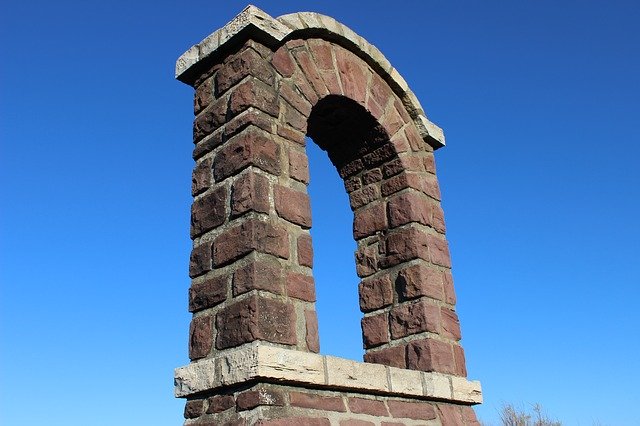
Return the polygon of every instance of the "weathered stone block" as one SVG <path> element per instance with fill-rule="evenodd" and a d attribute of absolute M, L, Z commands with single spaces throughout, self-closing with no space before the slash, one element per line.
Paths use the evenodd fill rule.
<path fill-rule="evenodd" d="M 227 275 L 215 276 L 217 277 L 208 278 L 202 282 L 193 284 L 189 290 L 189 311 L 194 312 L 209 308 L 217 305 L 226 299 L 228 286 L 229 277 Z"/>
<path fill-rule="evenodd" d="M 407 348 L 407 368 L 425 371 L 433 371 L 448 374 L 456 374 L 456 366 L 453 354 L 453 350 L 451 344 L 432 339 L 421 340 L 410 342 Z"/>
<path fill-rule="evenodd" d="M 397 339 L 421 332 L 429 332 L 438 333 L 440 324 L 440 308 L 426 301 L 419 301 L 416 303 L 404 303 L 394 307 L 389 314 L 390 329 L 392 338 Z"/>
<path fill-rule="evenodd" d="M 191 209 L 191 237 L 193 238 L 219 226 L 224 223 L 227 217 L 226 205 L 227 195 L 227 190 L 223 186 L 210 192 L 195 200 Z"/>
<path fill-rule="evenodd" d="M 280 146 L 267 134 L 253 127 L 249 127 L 228 141 L 215 156 L 213 167 L 215 180 L 220 181 L 238 172 L 248 166 L 252 165 L 272 174 L 279 175 L 281 170 L 280 157 Z"/>
<path fill-rule="evenodd" d="M 279 185 L 274 187 L 275 209 L 279 216 L 306 229 L 311 228 L 311 209 L 308 195 L 304 192 L 297 191 L 284 186 Z"/>
<path fill-rule="evenodd" d="M 362 280 L 359 286 L 359 293 L 360 307 L 363 312 L 368 312 L 388 306 L 393 302 L 393 289 L 391 279 L 388 275 L 383 275 L 385 276 Z"/>
<path fill-rule="evenodd" d="M 284 294 L 283 281 L 283 273 L 281 264 L 274 258 L 267 257 L 250 260 L 248 264 L 236 270 L 233 276 L 233 295 L 237 296 L 252 290 L 264 290 L 276 294 Z"/>
<path fill-rule="evenodd" d="M 370 348 L 389 342 L 389 324 L 388 317 L 386 313 L 385 313 L 364 317 L 361 321 L 363 341 L 365 348 Z"/>
<path fill-rule="evenodd" d="M 205 357 L 210 353 L 213 343 L 213 317 L 208 315 L 194 318 L 191 322 L 189 336 L 189 356 L 192 360 Z"/>
<path fill-rule="evenodd" d="M 231 205 L 231 215 L 238 216 L 250 211 L 254 211 L 264 213 L 269 213 L 270 208 L 269 195 L 269 183 L 266 177 L 251 171 L 238 178 L 234 183 L 232 188 Z"/>

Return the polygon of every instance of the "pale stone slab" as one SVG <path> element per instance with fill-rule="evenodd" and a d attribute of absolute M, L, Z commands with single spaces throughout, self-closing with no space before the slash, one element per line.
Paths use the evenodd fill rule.
<path fill-rule="evenodd" d="M 386 367 L 378 364 L 368 364 L 340 358 L 330 356 L 326 356 L 327 385 L 340 388 L 349 388 L 364 389 L 380 391 L 390 391 L 386 373 Z"/>
<path fill-rule="evenodd" d="M 323 385 L 325 381 L 325 377 L 323 357 L 317 354 L 299 351 L 289 350 L 264 345 L 258 348 L 258 365 L 257 374 L 258 376 L 277 380 L 301 382 L 310 384 Z"/>
<path fill-rule="evenodd" d="M 216 359 L 212 358 L 194 362 L 184 367 L 176 368 L 174 375 L 174 392 L 176 397 L 185 397 L 205 389 L 212 389 L 220 386 L 221 384 L 215 370 Z"/>
<path fill-rule="evenodd" d="M 259 367 L 258 356 L 258 343 L 256 342 L 246 347 L 242 347 L 238 349 L 229 351 L 217 358 L 219 381 L 224 385 L 230 385 L 246 381 L 256 376 Z"/>
<path fill-rule="evenodd" d="M 482 403 L 482 395 L 480 382 L 476 381 L 469 381 L 465 378 L 452 376 L 451 379 L 453 398 L 455 400 L 478 404 Z"/>
<path fill-rule="evenodd" d="M 419 395 L 423 393 L 422 375 L 420 371 L 409 370 L 389 367 L 390 390 L 395 393 L 398 393 L 410 395 Z"/>
<path fill-rule="evenodd" d="M 445 399 L 449 400 L 452 399 L 452 395 L 451 384 L 449 376 L 436 373 L 423 373 L 424 393 L 425 396 L 441 399 Z"/>

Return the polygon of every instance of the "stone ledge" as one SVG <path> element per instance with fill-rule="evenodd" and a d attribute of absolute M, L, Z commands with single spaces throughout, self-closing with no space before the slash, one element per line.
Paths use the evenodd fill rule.
<path fill-rule="evenodd" d="M 402 101 L 407 111 L 414 121 L 423 139 L 436 150 L 446 144 L 442 128 L 429 121 L 420 103 L 403 78 L 378 49 L 346 26 L 327 16 L 310 12 L 301 12 L 282 16 L 275 19 L 257 7 L 249 5 L 230 22 L 187 50 L 176 62 L 175 78 L 186 83 L 190 83 L 192 71 L 198 63 L 210 56 L 241 33 L 250 32 L 253 36 L 258 35 L 263 39 L 279 44 L 292 35 L 303 38 L 321 33 L 358 55 L 379 72 Z"/>
<path fill-rule="evenodd" d="M 324 388 L 335 390 L 344 390 L 388 396 L 409 397 L 446 401 L 469 405 L 482 403 L 482 395 L 480 382 L 467 380 L 466 378 L 438 373 L 402 369 L 376 364 L 359 362 L 336 357 L 285 349 L 258 342 L 254 342 L 234 349 L 221 352 L 216 357 L 200 360 L 176 369 L 174 381 L 176 397 L 185 397 L 226 386 L 231 386 L 258 380 Z"/>

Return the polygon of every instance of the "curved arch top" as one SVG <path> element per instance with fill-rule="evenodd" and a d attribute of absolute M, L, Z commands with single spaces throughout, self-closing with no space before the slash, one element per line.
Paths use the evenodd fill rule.
<path fill-rule="evenodd" d="M 230 22 L 192 47 L 179 57 L 176 63 L 175 75 L 177 79 L 187 84 L 193 85 L 200 69 L 228 47 L 248 38 L 255 38 L 275 49 L 289 39 L 315 37 L 329 40 L 349 50 L 361 58 L 385 80 L 389 86 L 400 99 L 408 113 L 413 120 L 424 141 L 436 150 L 446 144 L 442 129 L 428 119 L 420 103 L 403 78 L 378 49 L 346 26 L 327 16 L 310 12 L 293 13 L 274 18 L 255 6 L 249 5 Z"/>

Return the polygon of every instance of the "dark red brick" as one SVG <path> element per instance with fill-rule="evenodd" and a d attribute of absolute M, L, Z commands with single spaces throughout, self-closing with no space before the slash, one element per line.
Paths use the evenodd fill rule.
<path fill-rule="evenodd" d="M 243 82 L 236 86 L 230 91 L 229 108 L 229 114 L 236 115 L 250 107 L 256 108 L 274 117 L 278 117 L 279 111 L 279 106 L 277 94 L 273 87 L 255 78 L 248 78 Z"/>
<path fill-rule="evenodd" d="M 266 177 L 251 171 L 244 174 L 235 181 L 232 188 L 231 205 L 231 215 L 238 216 L 249 211 L 254 211 L 264 213 L 269 213 L 269 183 Z"/>
<path fill-rule="evenodd" d="M 313 267 L 313 258 L 314 254 L 313 250 L 312 239 L 309 234 L 304 233 L 297 237 L 297 248 L 298 264 L 302 266 Z"/>
<path fill-rule="evenodd" d="M 211 264 L 212 260 L 211 251 L 211 247 L 210 243 L 204 243 L 200 245 L 193 248 L 190 256 L 189 271 L 189 276 L 192 278 L 203 274 L 211 270 Z"/>
<path fill-rule="evenodd" d="M 264 221 L 252 218 L 235 227 L 228 230 L 220 235 L 214 240 L 213 247 L 213 261 L 214 265 L 219 266 L 236 260 L 255 250 L 262 253 L 271 254 L 283 258 L 289 258 L 289 248 L 288 235 L 285 229 L 273 224 L 269 221 Z"/>
<path fill-rule="evenodd" d="M 456 302 L 456 297 L 453 285 L 453 279 L 450 271 L 443 271 L 443 282 L 445 298 L 444 301 L 454 306 Z"/>
<path fill-rule="evenodd" d="M 360 309 L 364 312 L 368 312 L 388 306 L 393 302 L 393 290 L 391 278 L 387 275 L 381 277 L 362 280 L 359 286 L 359 293 Z"/>
<path fill-rule="evenodd" d="M 217 332 L 216 346 L 219 350 L 237 346 L 241 344 L 258 340 L 265 340 L 271 342 L 292 345 L 296 344 L 295 319 L 295 312 L 292 305 L 274 299 L 252 296 L 224 308 L 217 314 L 216 321 Z"/>
<path fill-rule="evenodd" d="M 261 388 L 259 389 L 251 390 L 243 392 L 237 395 L 236 400 L 237 411 L 244 411 L 260 406 L 284 406 L 284 397 L 282 392 L 273 389 L 265 388 Z"/>
<path fill-rule="evenodd" d="M 461 339 L 460 323 L 457 314 L 453 310 L 442 307 L 441 310 L 441 321 L 442 329 L 441 333 L 443 337 L 450 338 L 456 340 L 456 341 Z"/>
<path fill-rule="evenodd" d="M 289 394 L 291 406 L 305 408 L 328 411 L 341 412 L 346 412 L 345 404 L 341 397 L 325 396 L 317 395 L 312 393 L 292 392 Z"/>
<path fill-rule="evenodd" d="M 308 51 L 301 49 L 292 50 L 293 55 L 305 76 L 320 99 L 329 94 L 329 92 L 325 85 L 323 80 L 319 74 L 316 65 Z"/>
<path fill-rule="evenodd" d="M 464 350 L 460 345 L 453 345 L 454 358 L 456 367 L 454 374 L 459 376 L 466 377 L 467 375 L 466 364 Z"/>
<path fill-rule="evenodd" d="M 204 410 L 204 400 L 200 399 L 196 400 L 191 400 L 187 401 L 185 406 L 184 413 L 184 417 L 187 419 L 191 419 L 196 418 L 202 415 Z"/>
<path fill-rule="evenodd" d="M 407 366 L 405 355 L 406 350 L 404 346 L 396 346 L 392 347 L 384 348 L 366 352 L 364 356 L 364 362 L 373 363 L 385 365 L 400 368 L 406 368 Z"/>
<path fill-rule="evenodd" d="M 358 414 L 366 414 L 374 416 L 388 416 L 389 414 L 385 406 L 384 401 L 362 398 L 348 398 L 347 403 L 351 412 Z"/>
<path fill-rule="evenodd" d="M 377 184 L 373 184 L 364 187 L 358 190 L 354 191 L 349 194 L 351 208 L 354 210 L 380 198 L 380 190 Z"/>
<path fill-rule="evenodd" d="M 361 321 L 363 341 L 365 348 L 371 348 L 389 342 L 389 323 L 387 313 L 383 313 L 375 315 L 364 317 Z"/>
<path fill-rule="evenodd" d="M 406 418 L 418 420 L 432 420 L 437 418 L 435 408 L 432 404 L 425 402 L 411 402 L 392 400 L 386 401 L 391 415 L 396 418 Z"/>
<path fill-rule="evenodd" d="M 456 374 L 456 366 L 452 346 L 451 344 L 432 339 L 425 339 L 410 342 L 407 348 L 407 368 L 416 370 L 427 371 L 433 371 L 448 374 Z"/>
<path fill-rule="evenodd" d="M 385 241 L 386 255 L 381 261 L 381 265 L 386 268 L 392 266 L 411 260 L 420 258 L 425 260 L 429 260 L 429 256 L 427 240 L 427 235 L 422 231 L 415 228 L 403 228 L 390 232 L 387 236 Z"/>
<path fill-rule="evenodd" d="M 207 158 L 197 162 L 192 174 L 192 195 L 194 196 L 203 192 L 207 190 L 210 186 L 212 182 L 212 158 Z"/>
<path fill-rule="evenodd" d="M 222 412 L 227 410 L 235 406 L 235 398 L 231 395 L 219 395 L 212 397 L 208 398 L 208 403 L 207 414 L 213 414 Z"/>
<path fill-rule="evenodd" d="M 213 169 L 216 181 L 220 181 L 238 172 L 248 166 L 252 165 L 272 174 L 279 175 L 281 170 L 280 157 L 280 146 L 275 142 L 271 136 L 253 127 L 249 127 L 228 141 L 216 155 L 214 160 Z"/>
<path fill-rule="evenodd" d="M 389 314 L 390 329 L 392 338 L 397 339 L 421 332 L 427 332 L 438 333 L 440 325 L 440 308 L 426 301 L 419 301 L 416 303 L 404 303 L 394 307 Z"/>
<path fill-rule="evenodd" d="M 225 275 L 205 279 L 205 281 L 193 284 L 189 290 L 189 311 L 194 312 L 209 308 L 217 305 L 226 299 L 229 277 Z"/>
<path fill-rule="evenodd" d="M 193 129 L 194 143 L 200 140 L 206 136 L 212 133 L 226 122 L 227 110 L 227 98 L 220 98 L 211 103 L 208 107 L 201 111 L 194 120 Z"/>
<path fill-rule="evenodd" d="M 189 342 L 189 356 L 191 360 L 202 358 L 208 355 L 212 349 L 213 339 L 213 321 L 212 316 L 207 315 L 193 318 L 190 325 Z"/>
<path fill-rule="evenodd" d="M 274 187 L 275 208 L 278 215 L 286 220 L 299 225 L 307 229 L 311 227 L 311 211 L 309 198 L 307 193 L 294 190 L 287 187 L 278 185 Z"/>
<path fill-rule="evenodd" d="M 306 335 L 305 340 L 308 348 L 310 352 L 318 353 L 320 349 L 319 340 L 317 315 L 315 310 L 305 310 L 304 317 L 305 315 L 305 323 Z"/>
<path fill-rule="evenodd" d="M 304 183 L 309 183 L 309 172 L 308 161 L 307 157 L 306 152 L 294 149 L 290 149 L 289 154 L 289 173 L 292 178 Z"/>
<path fill-rule="evenodd" d="M 287 276 L 287 296 L 310 302 L 314 302 L 316 299 L 314 280 L 312 276 L 295 272 L 289 272 Z"/>
<path fill-rule="evenodd" d="M 194 238 L 202 234 L 223 224 L 227 217 L 226 205 L 227 195 L 227 188 L 221 187 L 203 195 L 193 202 L 191 210 L 191 237 Z"/>
<path fill-rule="evenodd" d="M 356 269 L 357 273 L 360 278 L 366 277 L 374 273 L 378 270 L 378 266 L 377 247 L 373 246 L 367 246 L 361 245 L 357 250 L 355 254 L 356 262 Z"/>
<path fill-rule="evenodd" d="M 445 300 L 444 291 L 444 273 L 430 266 L 420 263 L 421 264 L 412 265 L 400 271 L 396 280 L 396 287 L 402 299 L 413 299 L 419 297 L 424 296 L 443 301 Z"/>
<path fill-rule="evenodd" d="M 275 77 L 273 69 L 256 51 L 250 48 L 247 48 L 239 53 L 228 58 L 215 75 L 216 88 L 216 92 L 218 96 L 239 82 L 244 78 L 250 75 L 257 78 L 267 84 L 273 86 Z"/>
<path fill-rule="evenodd" d="M 372 204 L 362 209 L 357 210 L 354 214 L 353 233 L 355 239 L 360 239 L 367 236 L 373 235 L 377 232 L 387 229 L 387 219 L 385 206 L 384 202 L 380 201 Z"/>
<path fill-rule="evenodd" d="M 336 64 L 344 91 L 345 96 L 350 98 L 363 105 L 364 105 L 367 91 L 368 71 L 363 61 L 354 54 L 347 50 L 340 48 L 335 48 L 335 54 Z"/>
<path fill-rule="evenodd" d="M 283 276 L 282 267 L 280 263 L 277 259 L 269 257 L 250 260 L 248 264 L 236 270 L 233 277 L 233 295 L 237 296 L 252 290 L 264 290 L 276 294 L 284 294 L 283 283 Z"/>
<path fill-rule="evenodd" d="M 423 195 L 416 191 L 409 191 L 397 195 L 389 199 L 388 205 L 389 221 L 391 227 L 396 227 L 413 222 L 416 222 L 424 225 L 431 226 L 432 222 L 432 214 L 433 208 L 431 202 Z"/>
<path fill-rule="evenodd" d="M 194 98 L 194 114 L 197 115 L 201 111 L 207 107 L 213 100 L 213 78 L 209 78 L 205 80 L 196 88 Z"/>
<path fill-rule="evenodd" d="M 427 235 L 427 243 L 429 250 L 429 260 L 434 264 L 450 268 L 451 267 L 451 263 L 448 245 L 446 240 L 443 237 L 434 235 Z"/>
<path fill-rule="evenodd" d="M 284 77 L 291 77 L 295 71 L 296 65 L 287 48 L 283 46 L 274 53 L 272 59 L 272 64 L 279 73 Z"/>

